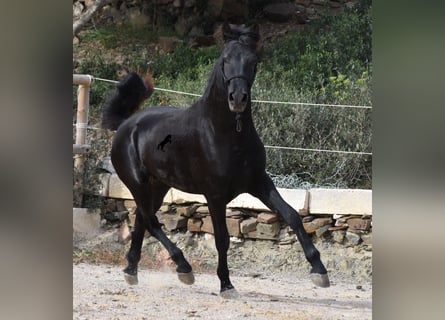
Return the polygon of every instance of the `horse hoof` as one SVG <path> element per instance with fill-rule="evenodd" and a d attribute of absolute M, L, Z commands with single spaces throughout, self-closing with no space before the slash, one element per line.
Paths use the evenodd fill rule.
<path fill-rule="evenodd" d="M 181 273 L 177 272 L 179 280 L 185 284 L 189 285 L 193 284 L 195 280 L 193 272 L 183 273 Z"/>
<path fill-rule="evenodd" d="M 314 284 L 320 287 L 326 288 L 330 286 L 330 283 L 328 275 L 326 274 L 311 273 L 310 276 L 311 279 Z"/>
<path fill-rule="evenodd" d="M 129 273 L 124 273 L 124 277 L 126 282 L 130 285 L 137 285 L 138 283 L 138 279 L 137 274 L 133 275 L 127 274 Z"/>
<path fill-rule="evenodd" d="M 220 292 L 220 296 L 225 299 L 238 299 L 240 296 L 236 289 L 232 288 L 233 289 L 230 289 Z"/>

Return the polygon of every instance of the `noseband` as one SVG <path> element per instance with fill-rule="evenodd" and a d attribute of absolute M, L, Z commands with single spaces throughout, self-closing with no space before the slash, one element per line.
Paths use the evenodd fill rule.
<path fill-rule="evenodd" d="M 232 80 L 237 78 L 245 80 L 249 85 L 250 87 L 251 82 L 252 81 L 245 76 L 241 75 L 235 76 L 231 76 L 233 77 L 227 78 L 224 73 L 223 71 L 223 77 L 225 84 L 229 85 L 227 84 Z"/>

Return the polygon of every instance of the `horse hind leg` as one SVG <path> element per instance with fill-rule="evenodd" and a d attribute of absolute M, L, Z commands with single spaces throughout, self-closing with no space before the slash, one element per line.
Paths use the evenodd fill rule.
<path fill-rule="evenodd" d="M 147 183 L 138 187 L 133 193 L 134 198 L 140 211 L 140 219 L 141 225 L 147 229 L 150 234 L 160 241 L 162 245 L 166 248 L 170 256 L 177 266 L 178 279 L 185 284 L 194 284 L 194 277 L 191 266 L 184 257 L 183 252 L 165 235 L 155 214 L 162 203 L 163 198 L 169 187 L 150 177 Z M 134 268 L 134 261 L 139 261 L 143 235 L 139 238 L 140 234 L 136 233 L 134 250 L 132 253 L 133 243 L 127 258 L 129 263 L 127 268 L 124 270 L 126 279 L 133 280 L 135 275 L 137 282 L 137 269 Z M 136 229 L 137 224 L 135 224 L 135 233 Z"/>
<path fill-rule="evenodd" d="M 184 256 L 182 251 L 165 235 L 157 218 L 154 214 L 149 217 L 148 227 L 147 228 L 152 235 L 166 248 L 171 258 L 177 266 L 176 270 L 179 280 L 184 283 L 189 285 L 193 284 L 195 280 L 191 265 L 187 261 Z"/>
<path fill-rule="evenodd" d="M 142 215 L 138 207 L 135 213 L 136 214 L 135 227 L 131 237 L 131 246 L 126 258 L 128 264 L 124 270 L 124 277 L 126 281 L 129 285 L 134 285 L 138 284 L 138 278 L 137 274 L 138 270 L 138 265 L 141 255 L 141 250 L 145 229 Z"/>
<path fill-rule="evenodd" d="M 267 206 L 273 211 L 281 215 L 289 226 L 295 231 L 298 239 L 302 246 L 307 260 L 311 265 L 310 278 L 314 284 L 320 287 L 329 287 L 330 283 L 327 271 L 320 258 L 320 253 L 315 247 L 310 238 L 304 229 L 302 221 L 297 211 L 284 201 L 276 189 L 271 179 L 265 173 L 261 180 L 257 182 L 250 192 L 253 195 L 257 197 Z"/>

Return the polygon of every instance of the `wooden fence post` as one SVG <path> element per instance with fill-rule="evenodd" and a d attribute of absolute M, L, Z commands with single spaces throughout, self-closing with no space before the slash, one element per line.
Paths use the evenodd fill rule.
<path fill-rule="evenodd" d="M 73 84 L 78 85 L 77 106 L 76 133 L 75 145 L 73 145 L 74 161 L 74 167 L 77 173 L 76 180 L 74 184 L 74 200 L 76 204 L 80 206 L 82 203 L 82 197 L 83 185 L 82 176 L 86 154 L 90 147 L 86 144 L 87 126 L 88 122 L 89 100 L 89 86 L 93 81 L 93 77 L 86 75 L 73 75 Z"/>

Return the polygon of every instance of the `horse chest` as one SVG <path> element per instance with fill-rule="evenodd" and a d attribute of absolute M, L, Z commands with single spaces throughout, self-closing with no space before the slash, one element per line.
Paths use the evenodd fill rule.
<path fill-rule="evenodd" d="M 255 173 L 257 170 L 261 170 L 261 155 L 248 148 L 244 145 L 231 145 L 226 148 L 221 148 L 221 150 L 215 158 L 217 160 L 212 163 L 218 164 L 219 174 L 222 178 L 226 178 L 230 180 L 239 179 L 244 180 Z"/>

